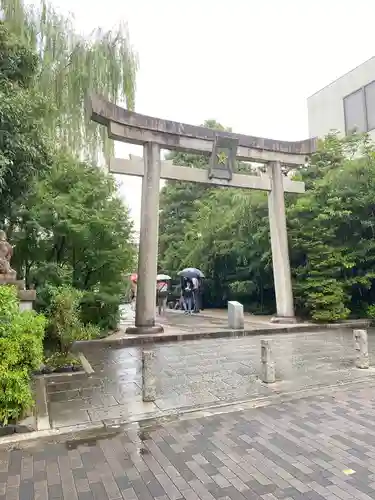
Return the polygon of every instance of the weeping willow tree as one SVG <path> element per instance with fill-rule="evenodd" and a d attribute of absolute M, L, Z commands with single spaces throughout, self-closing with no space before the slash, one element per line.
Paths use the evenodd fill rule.
<path fill-rule="evenodd" d="M 39 0 L 39 5 L 27 5 L 24 0 L 0 0 L 1 15 L 10 30 L 39 55 L 40 60 L 39 69 L 35 84 L 40 92 L 51 100 L 55 111 L 48 116 L 48 127 L 61 146 L 86 157 L 97 160 L 99 154 L 103 152 L 105 157 L 112 153 L 113 145 L 106 136 L 106 129 L 90 122 L 85 105 L 85 99 L 88 92 L 93 91 L 100 93 L 114 102 L 122 101 L 130 109 L 134 108 L 136 75 L 138 67 L 137 55 L 130 44 L 126 25 L 121 24 L 114 30 L 106 32 L 99 28 L 94 31 L 86 38 L 75 31 L 72 19 L 59 13 L 45 0 Z"/>

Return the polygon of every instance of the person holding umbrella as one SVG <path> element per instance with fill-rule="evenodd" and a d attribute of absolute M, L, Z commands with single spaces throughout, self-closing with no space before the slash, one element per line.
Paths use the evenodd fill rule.
<path fill-rule="evenodd" d="M 191 315 L 193 311 L 193 286 L 192 282 L 190 278 L 182 278 L 182 284 L 181 291 L 182 303 L 185 313 L 185 314 L 189 314 Z"/>
<path fill-rule="evenodd" d="M 160 315 L 165 314 L 166 307 L 167 303 L 168 293 L 168 283 L 170 279 L 171 281 L 171 277 L 165 274 L 158 274 L 157 277 L 157 300 L 158 314 Z"/>
<path fill-rule="evenodd" d="M 179 272 L 178 274 L 183 280 L 187 282 L 187 286 L 183 286 L 182 289 L 186 292 L 182 295 L 187 299 L 187 305 L 190 305 L 190 302 L 192 302 L 192 307 L 188 310 L 194 309 L 194 313 L 198 313 L 200 309 L 200 281 L 204 276 L 203 272 L 196 268 L 186 268 Z M 191 299 L 188 298 L 191 297 Z"/>

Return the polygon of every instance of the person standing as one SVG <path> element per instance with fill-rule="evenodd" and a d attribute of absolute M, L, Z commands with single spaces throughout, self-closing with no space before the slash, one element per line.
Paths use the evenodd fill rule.
<path fill-rule="evenodd" d="M 199 283 L 199 310 L 202 311 L 204 310 L 204 279 L 202 278 L 200 278 Z"/>
<path fill-rule="evenodd" d="M 183 294 L 185 314 L 192 314 L 193 304 L 193 286 L 191 280 L 187 279 L 184 282 Z"/>
<path fill-rule="evenodd" d="M 200 311 L 199 296 L 200 287 L 199 285 L 199 281 L 197 277 L 193 277 L 192 280 L 192 287 L 193 299 L 193 303 L 194 313 L 198 313 Z"/>
<path fill-rule="evenodd" d="M 160 315 L 165 314 L 167 302 L 168 294 L 168 282 L 166 281 L 158 281 L 157 284 L 157 296 L 158 314 Z"/>
<path fill-rule="evenodd" d="M 131 310 L 134 312 L 136 308 L 137 287 L 137 282 L 136 280 L 132 280 L 131 283 Z"/>

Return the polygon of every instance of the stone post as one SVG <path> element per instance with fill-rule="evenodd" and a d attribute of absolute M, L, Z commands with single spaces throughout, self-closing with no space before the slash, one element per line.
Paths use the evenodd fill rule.
<path fill-rule="evenodd" d="M 356 351 L 356 355 L 355 366 L 361 369 L 369 369 L 368 341 L 367 334 L 367 330 L 357 329 L 353 331 L 353 335 L 355 346 Z"/>
<path fill-rule="evenodd" d="M 36 430 L 46 430 L 50 429 L 50 424 L 49 419 L 47 399 L 46 380 L 44 376 L 37 376 L 34 380 L 35 405 L 36 425 Z"/>
<path fill-rule="evenodd" d="M 261 340 L 261 380 L 265 383 L 270 384 L 275 382 L 275 365 L 273 359 L 271 347 L 269 340 Z"/>
<path fill-rule="evenodd" d="M 144 402 L 154 402 L 156 398 L 156 384 L 155 361 L 155 354 L 153 351 L 143 350 L 142 353 L 142 398 Z"/>
<path fill-rule="evenodd" d="M 127 333 L 137 333 L 142 334 L 163 332 L 163 328 L 159 325 L 155 326 L 156 300 L 156 287 L 158 244 L 159 207 L 160 175 L 161 168 L 160 155 L 160 148 L 158 144 L 152 143 L 146 143 L 144 146 L 143 156 L 144 160 L 144 175 L 142 181 L 141 218 L 140 236 L 138 262 L 138 273 L 135 326 L 127 329 Z"/>
<path fill-rule="evenodd" d="M 268 170 L 271 180 L 271 190 L 268 194 L 268 201 L 270 232 L 272 255 L 274 281 L 276 300 L 277 316 L 272 319 L 273 322 L 293 323 L 295 320 L 290 265 L 289 258 L 288 243 L 286 222 L 283 181 L 283 175 L 280 162 L 276 161 L 268 166 Z"/>
<path fill-rule="evenodd" d="M 243 305 L 237 301 L 228 301 L 228 326 L 230 329 L 239 330 L 244 329 L 244 316 Z"/>
<path fill-rule="evenodd" d="M 21 312 L 26 311 L 33 310 L 33 304 L 36 299 L 36 291 L 34 290 L 20 290 L 18 291 L 18 295 L 20 302 L 19 307 Z"/>

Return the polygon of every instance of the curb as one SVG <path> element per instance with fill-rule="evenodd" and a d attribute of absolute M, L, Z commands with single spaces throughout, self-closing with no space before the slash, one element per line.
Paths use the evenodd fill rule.
<path fill-rule="evenodd" d="M 108 346 L 113 347 L 128 347 L 153 343 L 162 343 L 206 339 L 229 338 L 240 338 L 246 336 L 251 336 L 298 333 L 319 332 L 331 329 L 354 328 L 368 328 L 371 322 L 367 320 L 356 320 L 342 323 L 326 324 L 308 324 L 274 327 L 238 330 L 215 330 L 208 332 L 163 333 L 130 335 L 124 334 L 124 337 L 113 339 L 106 338 L 95 340 L 78 341 L 74 343 L 73 350 L 79 351 L 81 347 L 91 346 L 92 347 Z"/>
<path fill-rule="evenodd" d="M 90 363 L 86 357 L 82 352 L 79 352 L 78 355 L 81 362 L 82 367 L 87 376 L 89 377 L 94 373 L 94 369 L 92 367 Z"/>
<path fill-rule="evenodd" d="M 91 377 L 94 371 L 91 365 L 85 356 L 80 351 L 78 354 L 83 369 L 75 372 L 66 372 L 35 375 L 33 378 L 35 399 L 34 414 L 33 413 L 35 431 L 22 433 L 22 436 L 26 436 L 35 432 L 43 432 L 51 430 L 51 426 L 49 410 L 48 385 L 52 386 L 59 382 L 67 380 L 68 381 L 79 379 L 83 377 Z M 28 439 L 23 437 L 19 440 Z M 0 439 L 0 445 L 2 442 L 0 437 Z"/>

